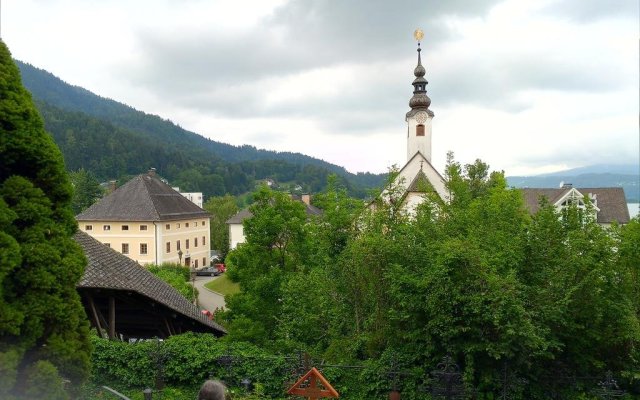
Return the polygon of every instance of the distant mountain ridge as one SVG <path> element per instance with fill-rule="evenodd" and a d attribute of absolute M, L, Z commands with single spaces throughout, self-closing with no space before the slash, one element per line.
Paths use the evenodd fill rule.
<path fill-rule="evenodd" d="M 314 171 L 316 176 L 322 170 L 339 175 L 349 183 L 352 190 L 362 195 L 368 189 L 381 186 L 386 174 L 351 173 L 344 168 L 300 153 L 280 152 L 258 149 L 251 145 L 235 146 L 208 139 L 180 127 L 172 122 L 155 115 L 148 114 L 116 101 L 99 96 L 81 87 L 70 85 L 46 71 L 16 60 L 21 72 L 23 83 L 32 94 L 44 117 L 49 130 L 54 126 L 59 130 L 68 130 L 64 123 L 65 118 L 72 117 L 80 127 L 94 124 L 86 121 L 81 123 L 82 115 L 102 122 L 101 130 L 114 135 L 111 142 L 117 142 L 121 136 L 127 141 L 136 136 L 141 151 L 147 144 L 161 150 L 165 157 L 177 157 L 179 153 L 182 157 L 197 156 L 214 159 L 216 166 L 204 166 L 200 163 L 182 163 L 179 168 L 205 169 L 207 175 L 220 175 L 219 170 L 224 163 L 240 164 L 244 162 L 253 163 L 253 168 L 261 168 L 254 163 L 262 160 L 266 164 L 280 163 L 279 168 L 280 172 L 290 163 L 292 171 L 306 169 L 306 175 Z M 68 168 L 80 167 L 94 169 L 98 158 L 103 165 L 119 164 L 113 160 L 106 160 L 107 156 L 98 149 L 91 146 L 85 148 L 91 152 L 86 158 L 94 158 L 93 164 L 76 163 Z M 146 163 L 139 166 L 139 172 L 143 172 L 146 168 L 163 164 L 163 160 L 159 160 L 151 165 L 147 162 L 154 162 L 154 156 L 143 155 Z M 86 138 L 92 132 L 79 130 L 72 134 L 74 140 Z M 259 179 L 260 173 L 251 173 L 246 165 L 241 168 L 252 179 Z M 74 157 L 69 153 L 79 149 L 67 146 L 67 152 L 63 149 L 65 159 Z M 66 138 L 62 132 L 52 132 L 57 142 Z M 164 172 L 174 177 L 179 173 L 175 170 Z M 128 160 L 127 171 L 133 169 L 132 160 Z M 109 157 L 118 157 L 118 153 L 110 152 Z M 308 188 L 317 190 L 318 183 L 314 181 L 313 188 Z M 280 173 L 280 177 L 284 180 L 286 173 Z M 93 138 L 92 143 L 96 144 L 100 140 Z M 104 175 L 105 167 L 97 174 Z M 239 190 L 227 190 L 236 194 Z M 122 173 L 121 167 L 118 173 Z M 326 175 L 323 171 L 320 175 Z"/>

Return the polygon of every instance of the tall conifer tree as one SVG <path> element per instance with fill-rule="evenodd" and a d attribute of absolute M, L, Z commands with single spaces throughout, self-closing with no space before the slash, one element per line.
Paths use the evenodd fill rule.
<path fill-rule="evenodd" d="M 83 381 L 88 374 L 89 358 L 88 323 L 75 287 L 82 274 L 86 261 L 80 248 L 71 238 L 77 227 L 71 208 L 72 188 L 65 170 L 61 153 L 47 132 L 29 94 L 22 85 L 19 72 L 5 44 L 0 41 L 0 398 L 35 398 L 62 399 L 67 397 L 61 378 L 71 380 L 71 387 Z"/>

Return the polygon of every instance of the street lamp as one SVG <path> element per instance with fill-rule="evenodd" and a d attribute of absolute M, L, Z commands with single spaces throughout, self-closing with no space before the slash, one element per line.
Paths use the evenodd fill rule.
<path fill-rule="evenodd" d="M 192 292 L 193 304 L 196 305 L 197 305 L 197 300 L 195 294 L 195 281 L 196 273 L 194 264 L 192 261 L 191 265 L 191 269 L 192 287 Z"/>

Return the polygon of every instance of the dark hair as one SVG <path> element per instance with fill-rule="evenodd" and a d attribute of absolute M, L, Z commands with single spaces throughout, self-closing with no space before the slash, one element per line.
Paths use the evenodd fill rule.
<path fill-rule="evenodd" d="M 202 386 L 198 394 L 197 400 L 229 400 L 230 398 L 227 390 L 225 385 L 219 381 L 215 380 L 207 380 Z"/>

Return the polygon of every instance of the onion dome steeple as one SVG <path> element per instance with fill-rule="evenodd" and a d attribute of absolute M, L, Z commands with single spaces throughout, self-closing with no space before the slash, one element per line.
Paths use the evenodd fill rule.
<path fill-rule="evenodd" d="M 416 30 L 414 36 L 418 42 L 418 46 L 417 50 L 418 54 L 418 63 L 414 70 L 414 74 L 415 78 L 412 83 L 414 87 L 413 95 L 408 103 L 412 110 L 407 113 L 407 116 L 411 116 L 420 110 L 426 111 L 431 117 L 434 114 L 427 108 L 431 105 L 431 100 L 426 93 L 426 86 L 429 82 L 424 78 L 426 71 L 421 62 L 421 54 L 420 41 L 423 37 L 423 34 L 421 30 Z"/>

